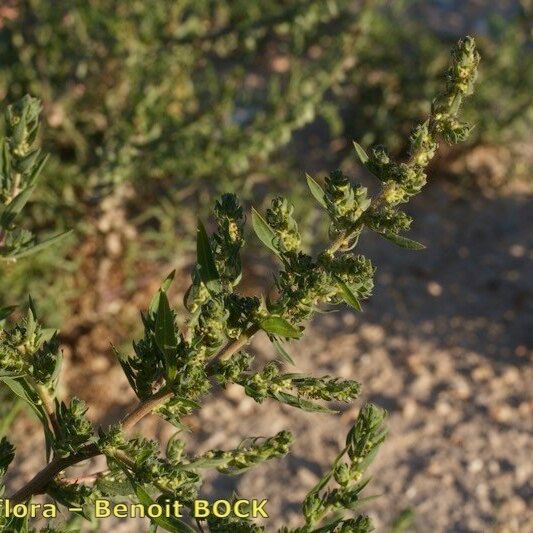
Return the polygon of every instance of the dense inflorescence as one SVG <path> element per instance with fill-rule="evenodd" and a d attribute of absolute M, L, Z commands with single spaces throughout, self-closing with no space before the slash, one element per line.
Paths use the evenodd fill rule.
<path fill-rule="evenodd" d="M 7 107 L 5 115 L 5 124 L 6 136 L 0 140 L 0 259 L 13 261 L 17 259 L 39 251 L 61 238 L 64 234 L 58 235 L 37 244 L 35 236 L 15 223 L 17 217 L 28 201 L 34 189 L 40 174 L 46 162 L 47 157 L 42 154 L 40 148 L 35 146 L 39 128 L 39 118 L 41 110 L 40 102 L 36 99 L 26 95 L 16 103 Z"/>
<path fill-rule="evenodd" d="M 439 136 L 450 142 L 459 138 L 458 130 L 469 128 L 459 122 L 458 111 L 463 98 L 471 93 L 479 57 L 469 37 L 455 47 L 443 92 L 435 99 L 430 117 L 412 133 L 409 160 L 396 163 L 383 148 L 373 148 L 369 155 L 356 143 L 355 148 L 361 163 L 382 182 L 380 191 L 373 197 L 338 170 L 325 179 L 324 188 L 308 175 L 310 191 L 327 214 L 331 238 L 326 248 L 314 255 L 304 249 L 291 202 L 276 197 L 264 217 L 253 209 L 252 226 L 259 240 L 274 253 L 281 266 L 269 296 L 246 296 L 238 292 L 243 270 L 240 255 L 245 236 L 244 211 L 235 195 L 225 194 L 214 206 L 215 231 L 211 236 L 200 221 L 197 233 L 197 255 L 190 287 L 183 300 L 189 315 L 180 324 L 167 296 L 175 274 L 167 276 L 142 316 L 144 333 L 128 353 L 115 352 L 139 403 L 121 422 L 106 429 L 96 429 L 86 416 L 87 406 L 75 398 L 67 403 L 57 399 L 57 383 L 62 359 L 55 331 L 41 328 L 33 300 L 24 319 L 0 331 L 0 379 L 31 406 L 44 428 L 48 466 L 10 498 L 15 502 L 28 501 L 36 494 L 45 492 L 63 505 L 76 501 L 86 518 L 91 518 L 91 502 L 98 498 L 127 498 L 146 506 L 162 501 L 182 503 L 190 512 L 202 486 L 204 470 L 210 468 L 224 474 L 236 474 L 288 453 L 294 437 L 287 430 L 263 439 L 247 439 L 234 450 L 209 450 L 197 456 L 187 453 L 182 431 L 188 428 L 186 416 L 199 410 L 205 396 L 217 387 L 237 386 L 258 403 L 272 400 L 303 411 L 333 412 L 326 402 L 349 403 L 359 395 L 360 383 L 327 375 L 317 377 L 286 371 L 286 366 L 297 364 L 286 350 L 286 343 L 301 337 L 315 311 L 345 303 L 359 311 L 373 289 L 374 267 L 368 258 L 353 252 L 365 227 L 405 248 L 420 249 L 422 245 L 403 236 L 412 220 L 397 207 L 419 192 L 426 181 L 425 171 L 436 150 Z M 284 533 L 338 532 L 371 532 L 371 519 L 357 513 L 367 481 L 363 475 L 385 437 L 383 409 L 371 404 L 363 406 L 333 466 L 308 493 L 303 503 L 303 526 L 279 530 Z M 149 412 L 159 415 L 178 430 L 163 452 L 160 441 L 128 436 L 128 431 Z M 194 521 L 201 531 L 264 531 L 264 527 L 244 518 L 211 517 Z M 100 454 L 107 458 L 107 469 L 86 482 L 65 478 L 62 472 L 70 466 Z M 278 356 L 259 368 L 245 346 L 259 331 L 268 336 Z M 187 522 L 171 516 L 167 521 L 153 519 L 152 530 L 161 527 L 170 531 L 193 531 Z M 20 119 L 31 117 L 27 131 L 35 130 L 35 102 L 27 99 L 21 103 Z M 0 443 L 0 472 L 4 473 L 13 458 L 13 449 L 4 439 Z M 6 530 L 19 528 L 18 518 L 2 517 L 2 525 Z M 14 310 L 1 308 L 0 320 L 5 320 Z"/>

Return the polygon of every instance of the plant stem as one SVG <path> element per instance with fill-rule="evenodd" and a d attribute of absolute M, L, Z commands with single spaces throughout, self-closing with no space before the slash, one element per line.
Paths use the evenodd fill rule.
<path fill-rule="evenodd" d="M 95 444 L 83 447 L 78 453 L 64 458 L 55 458 L 38 473 L 24 486 L 15 493 L 9 500 L 15 504 L 22 503 L 30 499 L 32 495 L 44 493 L 48 485 L 60 472 L 73 465 L 80 462 L 96 456 L 100 453 L 98 448 Z"/>
<path fill-rule="evenodd" d="M 163 386 L 163 388 L 147 400 L 140 402 L 138 406 L 131 412 L 122 419 L 121 425 L 124 430 L 128 430 L 134 426 L 143 418 L 150 413 L 156 408 L 162 405 L 172 397 L 174 393 L 169 389 Z"/>
<path fill-rule="evenodd" d="M 96 443 L 82 447 L 77 453 L 64 458 L 55 458 L 38 473 L 24 486 L 9 499 L 15 504 L 27 501 L 32 495 L 44 493 L 47 486 L 60 472 L 73 465 L 99 455 L 101 453 Z M 122 423 L 122 427 L 126 430 L 137 424 L 140 420 L 154 409 L 168 400 L 173 395 L 172 391 L 164 388 L 147 400 L 140 402 L 136 408 L 123 418 Z"/>
<path fill-rule="evenodd" d="M 101 454 L 96 444 L 92 444 L 84 447 L 77 453 L 65 458 L 58 458 L 54 459 L 23 487 L 13 494 L 10 500 L 15 504 L 27 501 L 32 495 L 44 493 L 47 486 L 60 472 L 73 465 Z M 124 430 L 132 429 L 140 420 L 170 399 L 174 394 L 171 389 L 164 387 L 148 399 L 139 403 L 136 408 L 123 418 L 121 424 Z M 227 344 L 208 365 L 208 369 L 215 360 L 225 360 L 242 348 L 259 329 L 257 326 L 251 326 L 241 337 Z"/>
<path fill-rule="evenodd" d="M 31 379 L 31 385 L 39 397 L 41 401 L 49 419 L 54 434 L 58 437 L 61 435 L 59 424 L 58 424 L 54 405 L 53 400 L 45 386 L 36 382 Z M 28 376 L 26 379 L 28 380 Z"/>

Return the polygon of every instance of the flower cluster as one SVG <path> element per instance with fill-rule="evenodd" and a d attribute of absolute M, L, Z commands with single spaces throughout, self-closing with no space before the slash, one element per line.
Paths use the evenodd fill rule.
<path fill-rule="evenodd" d="M 85 402 L 74 397 L 68 406 L 63 402 L 56 402 L 56 413 L 58 433 L 53 444 L 54 450 L 59 456 L 63 457 L 67 456 L 71 453 L 75 453 L 84 445 L 91 441 L 93 436 L 93 428 L 91 422 L 87 419 L 86 414 L 88 409 Z"/>
<path fill-rule="evenodd" d="M 215 203 L 214 216 L 217 226 L 217 231 L 213 236 L 213 249 L 215 256 L 217 268 L 221 275 L 221 279 L 227 283 L 232 284 L 238 283 L 242 270 L 239 253 L 244 243 L 244 220 L 243 211 L 235 194 L 225 194 Z"/>
<path fill-rule="evenodd" d="M 321 258 L 325 267 L 334 279 L 340 280 L 347 285 L 354 295 L 360 300 L 366 299 L 371 295 L 374 285 L 373 278 L 376 270 L 372 264 L 371 260 L 362 255 L 348 254 L 332 258 L 329 254 L 324 254 Z M 336 289 L 337 293 L 338 301 L 342 301 L 343 295 L 337 283 Z"/>
<path fill-rule="evenodd" d="M 116 480 L 127 481 L 127 474 L 134 473 L 136 483 L 150 483 L 160 487 L 166 495 L 182 498 L 189 501 L 198 496 L 197 487 L 200 477 L 189 469 L 177 468 L 177 463 L 160 456 L 159 443 L 145 438 L 125 439 L 120 426 L 113 426 L 108 431 L 100 433 L 98 444 L 99 448 L 111 462 L 111 474 Z M 102 481 L 107 485 L 112 480 L 108 476 Z"/>
<path fill-rule="evenodd" d="M 208 351 L 215 350 L 220 347 L 226 338 L 226 324 L 229 314 L 225 307 L 224 302 L 220 299 L 214 298 L 208 300 L 201 306 L 197 324 L 194 329 L 194 336 L 201 341 Z"/>
<path fill-rule="evenodd" d="M 353 508 L 359 500 L 361 492 L 369 481 L 361 481 L 362 474 L 383 442 L 386 434 L 383 425 L 385 415 L 383 410 L 371 404 L 367 404 L 361 411 L 355 424 L 347 436 L 346 445 L 335 461 L 331 471 L 324 476 L 308 494 L 304 502 L 303 510 L 307 525 L 311 526 L 320 521 L 322 517 L 337 508 Z M 333 481 L 336 486 L 328 487 Z"/>
<path fill-rule="evenodd" d="M 240 351 L 226 360 L 222 361 L 218 361 L 213 366 L 213 373 L 218 382 L 219 382 L 223 385 L 236 382 L 244 372 L 248 370 L 251 366 L 253 359 L 251 355 L 244 351 Z"/>
<path fill-rule="evenodd" d="M 211 450 L 185 464 L 187 468 L 204 468 L 208 465 L 212 465 L 216 467 L 218 471 L 225 473 L 239 473 L 267 460 L 283 456 L 287 454 L 294 440 L 292 434 L 288 431 L 281 431 L 272 437 L 261 440 L 255 438 L 253 444 L 240 447 L 234 450 L 227 451 L 219 450 Z"/>
<path fill-rule="evenodd" d="M 300 249 L 301 243 L 301 237 L 299 232 L 297 223 L 293 217 L 294 206 L 288 200 L 278 197 L 272 200 L 271 206 L 266 213 L 266 221 L 274 231 L 276 236 L 274 244 L 279 251 L 284 254 L 292 252 L 296 252 Z"/>
<path fill-rule="evenodd" d="M 361 216 L 366 210 L 370 206 L 371 200 L 367 195 L 367 188 L 360 186 L 353 186 L 350 182 L 348 177 L 339 170 L 331 172 L 327 178 L 326 176 L 324 191 L 324 199 L 327 210 L 331 220 L 331 228 L 333 234 L 348 230 L 354 229 L 355 225 Z"/>
<path fill-rule="evenodd" d="M 0 139 L 0 258 L 15 260 L 41 250 L 65 235 L 61 234 L 36 244 L 35 236 L 30 232 L 16 225 L 15 220 L 28 201 L 34 189 L 38 178 L 45 164 L 47 158 L 41 154 L 40 148 L 34 146 L 38 134 L 41 105 L 39 100 L 26 95 L 16 103 L 7 107 L 5 115 L 6 137 Z"/>
<path fill-rule="evenodd" d="M 329 376 L 324 376 L 319 378 L 293 373 L 280 373 L 279 366 L 272 362 L 268 362 L 261 372 L 247 373 L 243 372 L 232 381 L 243 386 L 247 395 L 260 403 L 267 398 L 271 398 L 283 403 L 311 411 L 318 411 L 322 409 L 320 405 L 312 403 L 306 400 L 317 400 L 347 402 L 351 401 L 358 396 L 360 389 L 359 383 L 352 380 L 342 380 Z M 243 367 L 238 360 L 232 365 L 234 371 Z"/>
<path fill-rule="evenodd" d="M 23 353 L 25 350 L 24 346 L 26 342 L 26 331 L 24 325 L 21 324 L 10 330 L 1 329 L 0 334 L 0 368 L 2 372 L 11 375 L 17 375 L 24 372 L 27 365 Z"/>
<path fill-rule="evenodd" d="M 412 217 L 403 212 L 396 209 L 388 205 L 383 205 L 385 206 L 372 209 L 365 221 L 369 228 L 370 228 L 378 233 L 389 234 L 399 234 L 406 231 L 410 228 L 412 221 Z"/>
<path fill-rule="evenodd" d="M 432 107 L 432 114 L 435 125 L 435 131 L 442 135 L 445 140 L 450 143 L 462 142 L 467 138 L 472 128 L 469 124 L 461 122 L 457 116 L 463 97 L 472 95 L 474 83 L 477 77 L 477 69 L 480 58 L 472 38 L 468 37 L 459 42 L 452 52 L 452 61 L 446 77 L 446 89 L 434 101 Z"/>
<path fill-rule="evenodd" d="M 330 274 L 308 255 L 301 252 L 291 257 L 285 269 L 280 272 L 276 279 L 276 283 L 280 296 L 277 304 L 291 323 L 299 323 L 309 318 L 320 304 L 328 302 L 336 291 L 332 288 Z"/>
<path fill-rule="evenodd" d="M 225 297 L 225 306 L 229 314 L 226 324 L 226 333 L 229 338 L 236 339 L 240 337 L 244 331 L 251 327 L 264 316 L 265 311 L 261 301 L 258 297 L 250 296 L 243 296 L 233 293 Z"/>
<path fill-rule="evenodd" d="M 30 306 L 24 318 L 11 329 L 4 328 L 0 329 L 0 373 L 4 376 L 17 377 L 25 375 L 39 384 L 49 386 L 53 388 L 58 377 L 62 361 L 62 356 L 55 330 L 42 328 L 37 319 L 33 303 L 30 299 Z"/>
<path fill-rule="evenodd" d="M 40 101 L 27 95 L 15 104 L 8 106 L 6 112 L 6 130 L 7 136 L 2 143 L 0 167 L 0 201 L 5 204 L 9 203 L 22 189 L 33 182 L 35 175 L 43 161 L 40 149 L 33 146 L 39 130 L 39 119 L 41 108 Z"/>

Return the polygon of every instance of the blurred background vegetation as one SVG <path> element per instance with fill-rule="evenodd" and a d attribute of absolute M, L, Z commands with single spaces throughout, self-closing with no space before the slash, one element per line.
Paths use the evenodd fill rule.
<path fill-rule="evenodd" d="M 495 194 L 527 169 L 523 148 L 533 117 L 529 91 L 532 85 L 531 2 L 489 2 L 349 0 L 190 1 L 96 0 L 85 1 L 7 0 L 0 6 L 0 98 L 6 104 L 29 92 L 43 101 L 42 144 L 52 156 L 30 207 L 28 225 L 41 234 L 71 228 L 76 232 L 62 243 L 30 259 L 2 267 L 0 282 L 1 305 L 20 303 L 29 291 L 36 298 L 52 326 L 61 326 L 65 342 L 76 346 L 83 333 L 105 324 L 108 316 L 118 317 L 106 342 L 127 333 L 136 319 L 136 309 L 169 266 L 187 265 L 198 213 L 205 213 L 220 191 L 233 191 L 257 204 L 266 196 L 289 190 L 301 217 L 313 218 L 312 199 L 301 191 L 304 173 L 353 166 L 351 139 L 365 145 L 380 143 L 401 155 L 412 126 L 426 115 L 454 40 L 468 32 L 475 36 L 483 58 L 480 83 L 466 115 L 476 126 L 468 144 L 438 160 L 438 173 L 464 194 Z"/>

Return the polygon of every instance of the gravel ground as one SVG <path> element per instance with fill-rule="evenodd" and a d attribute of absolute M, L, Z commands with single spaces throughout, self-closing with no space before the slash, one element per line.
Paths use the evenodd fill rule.
<path fill-rule="evenodd" d="M 235 386 L 209 399 L 199 416 L 190 421 L 194 430 L 189 445 L 199 451 L 214 447 L 228 448 L 238 444 L 244 436 L 273 434 L 282 429 L 292 429 L 297 439 L 291 456 L 236 477 L 214 477 L 205 488 L 208 496 L 226 496 L 234 489 L 245 497 L 269 498 L 268 530 L 299 523 L 299 502 L 336 454 L 363 400 L 370 399 L 389 410 L 389 436 L 372 468 L 373 479 L 367 493 L 381 496 L 367 505 L 379 531 L 389 531 L 392 520 L 404 509 L 412 509 L 415 515 L 409 531 L 502 532 L 533 531 L 531 451 L 533 447 L 531 386 L 533 262 L 532 241 L 533 210 L 525 195 L 508 195 L 497 199 L 472 198 L 467 201 L 457 200 L 436 184 L 410 208 L 415 218 L 412 237 L 428 245 L 424 252 L 402 250 L 369 234 L 359 246 L 378 266 L 374 297 L 366 304 L 363 315 L 346 312 L 318 316 L 302 341 L 290 347 L 298 370 L 358 379 L 363 385 L 363 398 L 337 416 L 306 414 L 270 401 L 258 406 Z M 99 375 L 84 388 L 82 378 L 93 371 L 71 364 L 68 369 L 73 391 L 88 401 L 99 400 L 92 416 L 106 422 L 115 420 L 131 397 L 119 370 L 101 356 L 88 365 Z M 34 450 L 40 448 L 35 426 L 21 418 L 14 427 L 22 462 L 9 484 L 17 486 L 39 466 Z M 257 338 L 252 347 L 260 360 L 272 357 L 272 350 L 265 338 Z M 109 409 L 110 396 L 102 389 L 111 378 L 116 385 L 116 405 Z M 139 531 L 139 524 L 107 524 L 112 531 Z M 144 425 L 165 438 L 171 431 L 149 420 Z"/>

